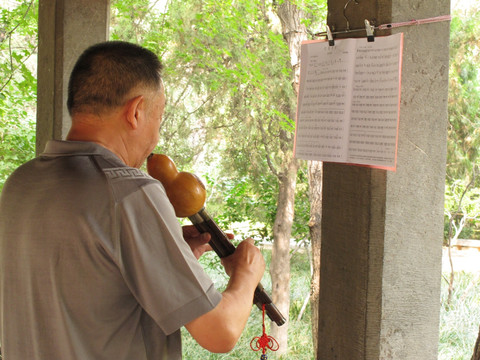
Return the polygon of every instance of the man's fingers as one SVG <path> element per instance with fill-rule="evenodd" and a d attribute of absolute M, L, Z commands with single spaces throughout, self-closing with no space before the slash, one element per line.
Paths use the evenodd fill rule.
<path fill-rule="evenodd" d="M 214 250 L 213 249 L 208 243 L 206 244 L 204 244 L 204 250 L 205 252 L 210 251 Z"/>
<path fill-rule="evenodd" d="M 205 233 L 200 234 L 201 240 L 203 243 L 207 243 L 209 242 L 211 238 L 211 234 L 205 232 Z"/>

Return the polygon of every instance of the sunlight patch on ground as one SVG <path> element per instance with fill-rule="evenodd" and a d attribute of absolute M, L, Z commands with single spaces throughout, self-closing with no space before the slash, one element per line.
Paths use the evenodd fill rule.
<path fill-rule="evenodd" d="M 468 272 L 476 273 L 480 273 L 480 250 L 476 248 L 465 248 L 460 250 L 452 246 L 451 250 L 453 266 L 455 272 L 463 271 Z M 448 255 L 448 250 L 445 246 L 443 249 L 442 270 L 446 272 L 450 272 L 451 270 L 450 263 Z"/>

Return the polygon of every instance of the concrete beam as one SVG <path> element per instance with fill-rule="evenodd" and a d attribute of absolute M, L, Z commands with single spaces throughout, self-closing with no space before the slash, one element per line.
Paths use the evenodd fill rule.
<path fill-rule="evenodd" d="M 67 92 L 69 75 L 76 60 L 83 50 L 92 44 L 108 39 L 109 19 L 109 0 L 39 0 L 39 31 L 37 105 L 37 137 L 36 144 L 37 154 L 42 152 L 47 141 L 51 139 L 63 139 L 66 135 L 70 126 L 70 119 L 66 106 Z"/>

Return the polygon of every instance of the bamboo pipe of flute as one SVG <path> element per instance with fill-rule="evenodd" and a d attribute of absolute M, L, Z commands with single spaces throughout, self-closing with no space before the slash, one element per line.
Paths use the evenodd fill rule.
<path fill-rule="evenodd" d="M 227 236 L 218 226 L 207 212 L 205 208 L 206 191 L 205 187 L 199 178 L 193 174 L 186 172 L 179 172 L 176 167 L 172 159 L 165 155 L 161 154 L 151 154 L 147 160 L 147 170 L 150 176 L 160 181 L 164 187 L 167 195 L 174 208 L 177 217 L 188 217 L 194 226 L 202 233 L 207 232 L 211 234 L 211 239 L 209 243 L 218 256 L 221 258 L 231 255 L 235 251 L 235 247 L 231 242 Z M 254 303 L 261 311 L 264 305 L 267 316 L 279 326 L 283 325 L 286 320 L 263 287 L 260 282 L 254 291 Z"/>

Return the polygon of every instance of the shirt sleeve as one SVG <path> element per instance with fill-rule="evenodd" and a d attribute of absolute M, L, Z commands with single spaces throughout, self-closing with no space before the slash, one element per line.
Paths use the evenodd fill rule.
<path fill-rule="evenodd" d="M 118 236 L 117 259 L 126 282 L 137 301 L 167 335 L 177 330 L 182 326 L 214 308 L 221 301 L 221 294 L 215 289 L 212 281 L 204 271 L 184 239 L 181 227 L 163 188 L 160 183 L 151 183 L 125 197 L 116 209 L 120 232 Z"/>

